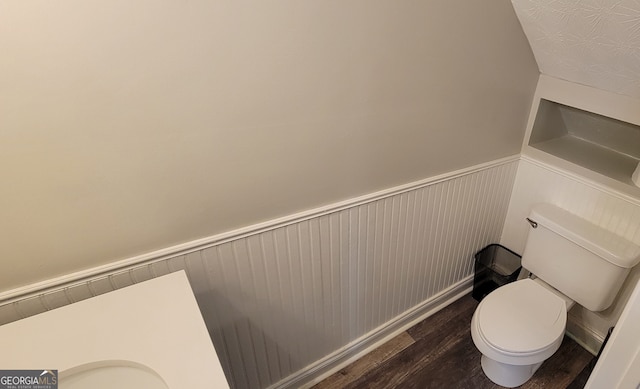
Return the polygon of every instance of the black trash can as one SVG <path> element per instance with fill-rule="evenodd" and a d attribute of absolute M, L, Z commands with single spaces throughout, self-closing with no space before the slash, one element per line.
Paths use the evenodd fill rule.
<path fill-rule="evenodd" d="M 496 244 L 490 244 L 475 255 L 475 268 L 474 283 L 472 295 L 477 301 L 481 301 L 488 294 L 499 287 L 517 279 L 521 265 L 521 256 L 503 246 Z"/>

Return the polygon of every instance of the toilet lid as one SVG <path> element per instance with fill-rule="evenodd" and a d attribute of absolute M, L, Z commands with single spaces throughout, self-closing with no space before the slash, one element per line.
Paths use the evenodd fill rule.
<path fill-rule="evenodd" d="M 499 288 L 484 298 L 478 307 L 478 327 L 484 339 L 492 346 L 503 351 L 514 353 L 531 353 L 548 347 L 564 334 L 566 322 L 566 306 L 565 301 L 531 279 L 523 279 Z"/>

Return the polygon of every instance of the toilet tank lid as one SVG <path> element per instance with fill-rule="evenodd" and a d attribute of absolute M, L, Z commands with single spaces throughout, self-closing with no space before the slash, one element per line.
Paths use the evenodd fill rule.
<path fill-rule="evenodd" d="M 614 265 L 624 268 L 631 268 L 640 262 L 640 246 L 626 239 L 556 206 L 545 204 L 538 204 L 533 207 L 530 213 L 530 219 L 601 257 Z"/>

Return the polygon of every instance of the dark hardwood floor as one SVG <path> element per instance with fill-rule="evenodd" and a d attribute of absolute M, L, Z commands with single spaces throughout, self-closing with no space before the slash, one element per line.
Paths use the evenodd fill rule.
<path fill-rule="evenodd" d="M 314 389 L 353 388 L 466 388 L 472 389 L 501 388 L 485 377 L 480 364 L 481 355 L 473 343 L 470 332 L 470 320 L 478 303 L 469 295 L 464 297 L 416 325 L 345 368 L 315 385 Z M 542 365 L 531 380 L 524 384 L 521 388 L 567 388 L 572 389 L 583 388 L 593 366 L 594 357 L 571 339 L 565 337 L 560 349 Z"/>

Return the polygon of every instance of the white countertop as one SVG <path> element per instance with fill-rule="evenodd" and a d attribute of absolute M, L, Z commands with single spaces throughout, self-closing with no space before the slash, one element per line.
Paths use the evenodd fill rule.
<path fill-rule="evenodd" d="M 229 388 L 185 273 L 181 271 L 127 287 L 18 321 L 0 326 L 0 344 L 2 348 L 0 355 L 0 369 L 43 369 L 58 370 L 62 382 L 69 376 L 97 366 L 119 364 L 147 367 L 159 375 L 169 388 Z"/>

